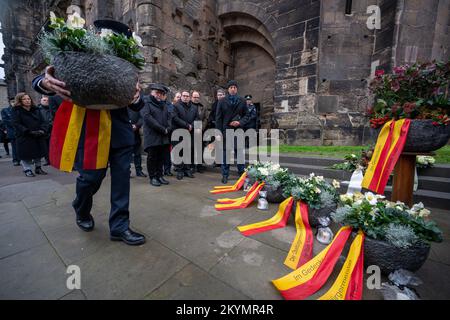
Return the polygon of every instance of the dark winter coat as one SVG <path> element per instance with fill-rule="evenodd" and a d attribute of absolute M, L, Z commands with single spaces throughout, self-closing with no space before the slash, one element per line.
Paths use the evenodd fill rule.
<path fill-rule="evenodd" d="M 247 106 L 245 101 L 242 97 L 236 96 L 236 100 L 234 104 L 230 101 L 229 95 L 219 101 L 217 106 L 216 113 L 216 128 L 222 132 L 225 136 L 225 129 L 233 129 L 244 128 L 247 124 L 249 120 L 249 114 Z M 234 121 L 239 121 L 240 125 L 239 127 L 233 127 L 229 124 Z"/>
<path fill-rule="evenodd" d="M 33 105 L 29 111 L 19 106 L 13 108 L 13 124 L 16 134 L 16 141 L 17 155 L 20 160 L 29 160 L 41 158 L 47 154 L 46 137 L 48 133 L 48 128 L 38 108 Z M 42 130 L 45 134 L 39 137 L 32 135 L 31 131 L 37 131 Z"/>
<path fill-rule="evenodd" d="M 172 121 L 173 121 L 174 128 L 179 128 L 188 129 L 190 124 L 194 128 L 194 121 L 198 121 L 200 120 L 198 107 L 191 103 L 186 104 L 180 101 L 174 105 L 174 112 Z M 193 133 L 193 131 L 190 132 Z"/>
<path fill-rule="evenodd" d="M 249 106 L 247 106 L 249 115 L 249 119 L 247 123 L 244 127 L 243 129 L 245 130 L 250 129 L 257 129 L 257 113 L 256 108 L 253 104 Z"/>
<path fill-rule="evenodd" d="M 47 137 L 49 137 L 50 136 L 53 124 L 54 115 L 53 112 L 49 106 L 47 106 L 39 105 L 38 109 L 39 109 L 46 124 L 48 129 L 48 132 Z"/>
<path fill-rule="evenodd" d="M 150 96 L 145 98 L 145 104 L 141 112 L 143 119 L 144 143 L 144 150 L 150 147 L 170 144 L 170 139 L 171 127 L 170 118 L 166 102 L 162 101 L 158 101 L 152 96 Z"/>
<path fill-rule="evenodd" d="M 212 104 L 210 113 L 209 114 L 207 126 L 207 129 L 215 128 L 216 126 L 216 112 L 217 108 L 218 100 L 217 100 Z"/>
<path fill-rule="evenodd" d="M 10 106 L 5 108 L 1 111 L 1 116 L 5 127 L 7 132 L 7 138 L 12 142 L 15 138 L 15 132 L 13 124 L 13 112 L 12 114 L 13 107 Z"/>

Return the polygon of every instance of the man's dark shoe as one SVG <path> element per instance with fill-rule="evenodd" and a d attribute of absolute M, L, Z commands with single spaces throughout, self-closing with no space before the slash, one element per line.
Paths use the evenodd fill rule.
<path fill-rule="evenodd" d="M 197 167 L 197 172 L 199 173 L 203 173 L 205 170 L 203 166 L 199 165 Z"/>
<path fill-rule="evenodd" d="M 228 182 L 228 177 L 227 176 L 223 176 L 222 178 L 222 182 L 223 184 L 227 184 Z"/>
<path fill-rule="evenodd" d="M 20 166 L 20 162 L 18 161 L 13 161 L 13 166 Z"/>
<path fill-rule="evenodd" d="M 184 176 L 184 173 L 182 172 L 177 172 L 177 178 L 178 180 L 182 180 Z"/>
<path fill-rule="evenodd" d="M 152 178 L 151 180 L 150 178 L 150 184 L 157 187 L 160 187 L 161 185 L 160 181 L 156 178 Z"/>
<path fill-rule="evenodd" d="M 189 170 L 185 172 L 184 175 L 190 178 L 194 178 L 194 176 L 190 170 Z"/>
<path fill-rule="evenodd" d="M 122 241 L 129 245 L 140 245 L 144 243 L 145 243 L 145 236 L 141 234 L 137 233 L 133 231 L 130 228 L 125 231 L 119 234 L 111 234 L 110 239 L 113 241 Z"/>
<path fill-rule="evenodd" d="M 165 180 L 164 177 L 159 177 L 157 178 L 160 183 L 160 184 L 167 185 L 169 184 L 169 181 Z"/>
<path fill-rule="evenodd" d="M 44 171 L 43 171 L 41 167 L 36 167 L 35 172 L 36 174 L 41 175 L 46 175 L 48 174 Z"/>
<path fill-rule="evenodd" d="M 136 171 L 136 176 L 141 177 L 146 177 L 148 176 L 144 173 L 142 172 L 144 171 Z"/>
<path fill-rule="evenodd" d="M 76 223 L 80 229 L 86 232 L 89 232 L 93 230 L 95 225 L 95 223 L 93 218 L 90 214 L 88 219 L 82 219 L 77 217 Z"/>
<path fill-rule="evenodd" d="M 25 170 L 24 172 L 27 177 L 35 177 L 35 176 L 31 170 Z"/>

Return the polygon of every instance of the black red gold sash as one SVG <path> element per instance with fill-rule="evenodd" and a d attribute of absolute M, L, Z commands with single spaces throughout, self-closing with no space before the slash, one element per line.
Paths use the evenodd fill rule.
<path fill-rule="evenodd" d="M 246 176 L 247 178 L 247 174 L 248 173 L 244 172 L 234 185 L 230 186 L 214 186 L 214 190 L 211 190 L 210 193 L 214 194 L 218 194 L 232 192 L 237 191 L 241 189 L 245 182 Z"/>
<path fill-rule="evenodd" d="M 296 300 L 305 299 L 319 290 L 327 281 L 344 247 L 351 232 L 351 227 L 342 227 L 334 238 L 333 242 L 312 259 L 289 274 L 281 278 L 272 281 L 274 285 L 285 299 L 292 300 Z M 329 290 L 318 299 L 361 299 L 363 284 L 362 276 L 363 272 L 363 250 L 364 234 L 359 231 L 352 244 L 346 260 L 337 279 Z"/>
<path fill-rule="evenodd" d="M 106 168 L 108 163 L 111 134 L 111 118 L 109 110 L 92 110 L 77 106 L 71 102 L 65 101 L 60 106 L 55 116 L 51 138 L 49 156 L 51 165 L 62 171 L 71 172 L 74 166 L 75 158 L 78 148 L 84 120 L 85 122 L 85 132 L 83 162 L 83 170 Z"/>
<path fill-rule="evenodd" d="M 215 205 L 215 209 L 220 211 L 227 210 L 243 209 L 250 205 L 256 198 L 257 197 L 264 186 L 264 182 L 260 183 L 256 182 L 253 188 L 248 192 L 247 193 L 245 197 L 241 197 L 233 200 L 234 199 L 220 199 L 219 203 Z"/>
<path fill-rule="evenodd" d="M 380 194 L 383 194 L 390 175 L 394 168 L 396 163 L 402 152 L 407 137 L 410 124 L 410 119 L 402 119 L 397 121 L 391 120 L 384 125 L 378 137 L 372 158 L 367 169 L 362 182 L 362 187 Z"/>

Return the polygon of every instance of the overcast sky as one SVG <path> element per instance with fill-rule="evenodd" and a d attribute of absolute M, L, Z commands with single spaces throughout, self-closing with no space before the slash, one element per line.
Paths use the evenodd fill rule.
<path fill-rule="evenodd" d="M 0 33 L 0 58 L 3 55 L 4 51 L 3 49 L 4 47 L 1 31 Z M 0 68 L 0 79 L 4 79 L 4 72 L 3 68 Z M 1 22 L 0 24 L 0 31 L 1 29 Z"/>

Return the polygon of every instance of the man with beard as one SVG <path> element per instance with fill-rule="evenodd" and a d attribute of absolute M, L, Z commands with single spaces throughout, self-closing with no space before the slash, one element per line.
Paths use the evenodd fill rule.
<path fill-rule="evenodd" d="M 194 121 L 200 120 L 198 109 L 195 105 L 191 103 L 190 99 L 190 95 L 188 91 L 182 91 L 181 101 L 175 104 L 174 112 L 172 121 L 173 123 L 174 129 L 179 129 L 179 128 L 188 130 L 190 132 L 191 146 L 191 151 L 190 163 L 183 163 L 176 165 L 177 177 L 178 180 L 182 180 L 185 175 L 190 178 L 194 178 L 193 172 L 194 160 L 194 141 L 193 137 L 194 133 Z"/>

